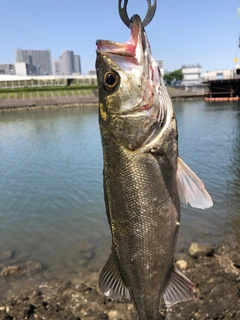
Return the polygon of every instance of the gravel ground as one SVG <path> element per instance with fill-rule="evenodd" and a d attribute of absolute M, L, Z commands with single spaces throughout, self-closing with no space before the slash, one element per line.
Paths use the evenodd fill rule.
<path fill-rule="evenodd" d="M 182 319 L 186 320 L 195 319 L 240 319 L 240 246 L 232 244 L 215 248 L 204 246 L 195 245 L 189 250 L 176 256 L 182 260 L 177 262 L 178 267 L 180 267 L 187 277 L 193 281 L 195 285 L 195 293 L 196 297 L 194 301 L 178 304 L 173 307 L 167 309 L 163 304 L 161 310 L 162 318 L 168 320 Z M 99 291 L 97 283 L 99 272 L 92 272 L 87 271 L 78 276 L 76 281 L 66 282 L 54 279 L 40 283 L 33 289 L 18 296 L 14 296 L 6 300 L 0 300 L 0 320 L 45 319 L 59 320 L 64 319 L 73 320 L 78 319 L 129 320 L 136 319 L 136 315 L 133 308 L 132 304 L 128 303 L 112 301 L 108 299 Z M 7 283 L 21 281 L 26 284 L 29 280 L 33 276 L 41 273 L 43 269 L 41 263 L 28 262 L 23 265 L 1 265 L 0 290 L 0 296 L 4 296 L 2 291 Z"/>

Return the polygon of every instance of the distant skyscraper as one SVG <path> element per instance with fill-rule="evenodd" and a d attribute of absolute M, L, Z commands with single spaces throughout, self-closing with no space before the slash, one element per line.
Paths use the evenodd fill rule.
<path fill-rule="evenodd" d="M 74 55 L 74 73 L 81 74 L 81 67 L 80 56 L 78 55 Z"/>
<path fill-rule="evenodd" d="M 61 57 L 59 58 L 55 58 L 53 61 L 53 71 L 54 75 L 62 75 L 62 62 Z"/>
<path fill-rule="evenodd" d="M 68 51 L 63 51 L 62 54 L 61 58 L 62 60 L 62 71 L 63 75 L 71 75 L 73 73 L 74 69 L 74 55 L 73 51 L 66 50 Z"/>
<path fill-rule="evenodd" d="M 65 50 L 67 51 L 63 51 L 61 56 L 59 57 L 61 58 L 55 58 L 53 61 L 53 71 L 55 75 L 64 75 L 81 74 L 81 69 L 80 56 L 78 55 L 74 55 L 74 52 L 69 50 Z"/>
<path fill-rule="evenodd" d="M 17 63 L 22 62 L 33 65 L 36 67 L 37 71 L 38 74 L 43 75 L 50 75 L 52 74 L 51 61 L 51 54 L 50 50 L 27 50 L 17 49 L 16 52 L 16 61 Z"/>

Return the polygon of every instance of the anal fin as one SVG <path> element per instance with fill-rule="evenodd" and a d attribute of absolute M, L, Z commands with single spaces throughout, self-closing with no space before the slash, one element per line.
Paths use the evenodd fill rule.
<path fill-rule="evenodd" d="M 178 270 L 174 267 L 171 274 L 167 284 L 164 290 L 163 295 L 164 301 L 167 307 L 171 306 L 177 303 L 187 301 L 193 300 L 195 298 L 193 290 L 194 285 L 193 284 L 189 279 Z"/>
<path fill-rule="evenodd" d="M 116 258 L 114 253 L 112 252 L 110 256 L 102 270 L 100 274 L 99 281 L 99 287 L 102 292 L 108 297 L 111 299 L 120 301 L 124 298 L 130 300 L 130 296 L 128 288 L 125 285 L 122 279 L 117 262 Z"/>

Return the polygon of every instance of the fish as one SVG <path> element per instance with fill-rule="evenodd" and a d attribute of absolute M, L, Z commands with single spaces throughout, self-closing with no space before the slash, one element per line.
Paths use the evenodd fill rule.
<path fill-rule="evenodd" d="M 203 183 L 179 156 L 177 123 L 171 100 L 166 89 L 162 75 L 157 63 L 152 56 L 150 45 L 144 28 L 138 15 L 134 15 L 131 20 L 131 33 L 129 41 L 122 43 L 106 40 L 96 40 L 96 68 L 99 92 L 99 123 L 103 154 L 103 183 L 106 211 L 112 237 L 111 253 L 99 276 L 99 286 L 102 292 L 110 299 L 121 301 L 131 300 L 139 320 L 161 320 L 160 309 L 162 297 L 167 307 L 183 301 L 189 301 L 194 299 L 194 284 L 174 266 L 174 256 L 180 224 L 180 201 L 191 206 L 204 209 L 210 207 L 213 203 Z"/>

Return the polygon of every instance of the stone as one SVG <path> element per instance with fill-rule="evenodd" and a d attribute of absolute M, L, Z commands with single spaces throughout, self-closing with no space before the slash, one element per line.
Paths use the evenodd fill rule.
<path fill-rule="evenodd" d="M 108 316 L 109 320 L 117 320 L 118 318 L 118 313 L 119 315 L 118 311 L 114 310 L 112 310 L 108 312 Z"/>
<path fill-rule="evenodd" d="M 2 252 L 0 255 L 0 260 L 4 261 L 7 260 L 11 259 L 13 255 L 13 252 L 10 250 L 9 250 Z"/>
<path fill-rule="evenodd" d="M 208 245 L 203 245 L 195 243 L 194 243 L 189 247 L 188 252 L 192 257 L 197 258 L 201 256 L 207 256 L 212 255 L 214 250 L 212 246 Z"/>
<path fill-rule="evenodd" d="M 26 263 L 26 267 L 25 270 L 24 270 L 26 274 L 35 274 L 41 271 L 43 268 L 42 264 L 39 262 L 35 262 L 29 261 Z"/>
<path fill-rule="evenodd" d="M 18 266 L 5 266 L 7 267 L 3 267 L 1 272 L 1 276 L 5 277 L 15 275 L 20 273 L 21 272 L 21 268 Z"/>
<path fill-rule="evenodd" d="M 187 261 L 183 260 L 179 260 L 175 263 L 176 267 L 177 267 L 181 270 L 185 271 L 186 270 L 187 270 L 188 265 Z"/>

